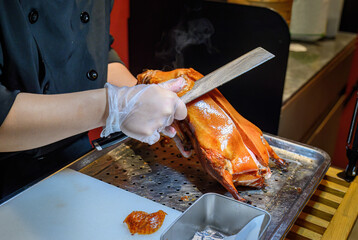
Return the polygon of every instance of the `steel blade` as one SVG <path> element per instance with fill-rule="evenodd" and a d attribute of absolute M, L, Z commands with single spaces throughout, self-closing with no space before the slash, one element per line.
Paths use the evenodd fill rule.
<path fill-rule="evenodd" d="M 194 86 L 191 90 L 181 97 L 181 98 L 186 104 L 197 98 L 208 92 L 245 73 L 267 61 L 275 57 L 273 54 L 262 48 L 258 47 L 221 67 L 200 79 L 196 81 Z"/>

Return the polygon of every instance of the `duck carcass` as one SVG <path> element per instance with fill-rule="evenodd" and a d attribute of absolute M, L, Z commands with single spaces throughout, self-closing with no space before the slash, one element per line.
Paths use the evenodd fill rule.
<path fill-rule="evenodd" d="M 239 194 L 234 185 L 248 186 L 258 188 L 263 188 L 266 178 L 270 177 L 271 173 L 269 166 L 269 158 L 280 168 L 285 169 L 288 165 L 283 159 L 279 158 L 264 138 L 261 130 L 238 113 L 218 90 L 214 90 L 198 98 L 187 104 L 188 115 L 186 119 L 182 121 L 174 121 L 173 126 L 177 129 L 177 134 L 174 139 L 180 151 L 185 157 L 189 157 L 192 150 L 195 150 L 204 169 L 214 178 L 218 181 L 232 194 L 235 199 L 242 201 L 246 201 Z M 182 96 L 194 86 L 196 80 L 204 76 L 191 68 L 188 69 L 178 69 L 167 72 L 156 70 L 148 70 L 137 76 L 139 83 L 148 84 L 164 82 L 171 79 L 181 77 L 185 78 L 185 86 L 177 95 Z"/>

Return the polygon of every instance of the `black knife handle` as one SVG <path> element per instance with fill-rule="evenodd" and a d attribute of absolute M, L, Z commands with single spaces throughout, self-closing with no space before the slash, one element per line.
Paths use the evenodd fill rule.
<path fill-rule="evenodd" d="M 125 133 L 119 132 L 115 132 L 106 137 L 102 138 L 99 138 L 92 141 L 93 146 L 99 151 L 103 150 L 103 149 L 114 145 L 127 139 L 129 137 L 124 134 Z"/>
<path fill-rule="evenodd" d="M 348 164 L 345 171 L 345 180 L 349 182 L 352 182 L 355 178 L 357 174 L 356 167 L 356 166 L 358 159 L 358 136 L 357 125 L 358 103 L 358 93 L 357 93 L 355 106 L 347 139 L 346 150 L 346 155 L 348 159 Z"/>

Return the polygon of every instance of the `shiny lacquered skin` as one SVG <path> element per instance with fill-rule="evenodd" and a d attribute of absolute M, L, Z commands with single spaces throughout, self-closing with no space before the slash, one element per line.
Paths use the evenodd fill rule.
<path fill-rule="evenodd" d="M 164 211 L 160 210 L 158 212 L 152 213 L 149 214 L 143 211 L 134 211 L 128 215 L 124 221 L 127 225 L 130 232 L 133 236 L 136 233 L 142 235 L 152 234 L 153 233 L 157 231 L 162 225 L 167 214 Z"/>
<path fill-rule="evenodd" d="M 287 164 L 283 159 L 279 158 L 264 138 L 260 129 L 240 115 L 217 89 L 216 89 L 202 96 L 187 104 L 188 116 L 184 121 L 176 121 L 173 125 L 177 130 L 177 134 L 174 139 L 179 149 L 185 157 L 189 157 L 193 149 L 198 154 L 201 164 L 206 171 L 219 182 L 232 194 L 235 199 L 246 202 L 239 194 L 234 185 L 248 186 L 258 188 L 262 188 L 265 183 L 265 178 L 269 178 L 271 174 L 269 166 L 269 159 L 272 159 L 277 166 L 286 170 Z M 186 81 L 185 89 L 178 93 L 182 95 L 189 91 L 196 81 L 204 76 L 190 68 L 191 69 L 178 69 L 168 72 L 164 72 L 156 70 L 148 70 L 137 76 L 139 83 L 157 83 L 166 81 L 176 77 L 183 77 Z"/>

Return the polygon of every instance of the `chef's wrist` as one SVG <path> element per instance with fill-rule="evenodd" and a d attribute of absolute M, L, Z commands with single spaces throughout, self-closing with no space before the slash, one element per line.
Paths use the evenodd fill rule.
<path fill-rule="evenodd" d="M 107 117 L 108 119 L 109 111 L 108 96 L 108 89 L 106 88 L 104 88 L 105 102 L 104 109 L 105 107 L 104 111 L 102 115 L 101 122 L 101 126 L 105 126 L 106 122 Z"/>
<path fill-rule="evenodd" d="M 90 95 L 87 103 L 89 108 L 90 108 L 89 111 L 91 111 L 91 115 L 89 116 L 93 116 L 92 120 L 93 118 L 92 124 L 93 124 L 92 128 L 96 128 L 105 126 L 107 117 L 108 117 L 108 95 L 107 90 L 106 88 L 103 88 L 95 90 Z"/>

